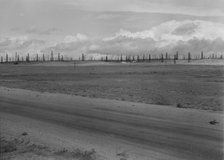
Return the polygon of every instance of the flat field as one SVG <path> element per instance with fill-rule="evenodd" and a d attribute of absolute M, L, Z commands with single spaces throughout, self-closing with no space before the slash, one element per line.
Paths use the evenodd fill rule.
<path fill-rule="evenodd" d="M 12 88 L 18 88 L 44 92 L 58 93 L 62 93 L 87 97 L 111 99 L 126 101 L 173 106 L 183 108 L 190 108 L 206 110 L 223 111 L 224 87 L 224 67 L 220 65 L 188 65 L 178 64 L 174 65 L 141 63 L 106 63 L 102 62 L 92 63 L 82 62 L 76 63 L 74 68 L 73 62 L 50 63 L 28 64 L 21 64 L 17 65 L 9 64 L 0 65 L 0 85 Z"/>
<path fill-rule="evenodd" d="M 75 62 L 55 63 L 35 63 L 14 65 L 10 64 L 0 64 L 0 159 L 7 159 L 28 160 L 32 159 L 41 160 L 49 159 L 62 160 L 156 160 L 223 160 L 223 155 L 223 99 L 224 95 L 223 86 L 224 81 L 222 65 L 187 65 L 181 64 L 133 63 Z"/>

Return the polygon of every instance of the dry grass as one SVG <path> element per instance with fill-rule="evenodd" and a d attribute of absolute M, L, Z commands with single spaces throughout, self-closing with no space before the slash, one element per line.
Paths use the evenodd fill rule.
<path fill-rule="evenodd" d="M 16 157 L 19 159 L 25 159 L 33 157 L 39 157 L 40 160 L 44 158 L 49 159 L 49 158 L 60 159 L 64 159 L 83 160 L 93 160 L 97 157 L 95 157 L 96 152 L 94 149 L 87 151 L 89 150 L 73 149 L 68 149 L 64 148 L 59 150 L 52 149 L 44 145 L 37 144 L 31 143 L 29 137 L 25 137 L 15 138 L 8 139 L 4 137 L 1 137 L 0 154 L 0 158 L 5 159 L 13 159 L 11 158 Z"/>
<path fill-rule="evenodd" d="M 224 92 L 223 88 L 224 80 L 224 71 L 223 66 L 201 65 L 151 65 L 147 63 L 141 64 L 133 64 L 93 65 L 85 65 L 77 66 L 75 70 L 72 65 L 56 66 L 48 66 L 39 64 L 38 66 L 28 65 L 1 65 L 0 70 L 0 84 L 3 86 L 27 89 L 45 92 L 61 93 L 77 95 L 88 97 L 98 98 L 115 99 L 125 101 L 132 101 L 152 104 L 169 105 L 176 106 L 177 104 L 181 104 L 182 108 L 192 108 L 206 110 L 223 111 L 223 102 Z"/>

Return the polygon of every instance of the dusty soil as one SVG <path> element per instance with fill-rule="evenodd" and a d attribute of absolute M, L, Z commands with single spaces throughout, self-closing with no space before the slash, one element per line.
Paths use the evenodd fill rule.
<path fill-rule="evenodd" d="M 6 159 L 17 159 L 21 160 L 28 159 L 76 159 L 85 160 L 90 159 L 131 160 L 137 159 L 144 160 L 157 160 L 162 159 L 166 160 L 170 159 L 175 160 L 209 160 L 213 159 L 218 160 L 223 160 L 223 113 L 179 108 L 173 107 L 121 101 L 91 98 L 62 94 L 44 93 L 25 90 L 0 87 L 0 91 L 1 143 L 4 146 L 1 149 L 2 157 Z"/>
<path fill-rule="evenodd" d="M 86 160 L 149 160 L 166 160 L 170 159 L 175 160 L 223 160 L 223 127 L 224 69 L 221 63 L 208 63 L 204 60 L 199 63 L 194 62 L 188 63 L 183 61 L 175 65 L 168 63 L 159 64 L 154 62 L 150 64 L 146 63 L 92 63 L 80 62 L 75 64 L 70 62 L 58 63 L 35 63 L 14 65 L 10 64 L 0 64 L 0 159 L 25 160 L 31 159 L 40 160 L 59 160 L 63 159 Z"/>
<path fill-rule="evenodd" d="M 195 66 L 195 63 L 199 61 L 192 61 L 190 64 L 178 61 L 176 65 L 165 63 L 121 63 L 106 63 L 102 62 L 98 63 L 85 63 L 80 62 L 74 65 L 72 62 L 56 63 L 21 64 L 17 65 L 7 64 L 0 65 L 0 85 L 12 88 L 19 88 L 45 92 L 58 93 L 62 93 L 87 97 L 112 99 L 126 101 L 173 106 L 181 108 L 190 108 L 215 111 L 223 111 L 224 87 L 224 69 L 223 65 L 211 65 L 217 63 L 203 63 L 207 60 L 203 60 Z M 220 60 L 215 60 L 222 64 Z"/>

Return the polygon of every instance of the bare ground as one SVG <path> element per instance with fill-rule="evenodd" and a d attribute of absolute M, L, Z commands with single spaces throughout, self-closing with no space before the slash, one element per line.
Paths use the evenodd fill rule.
<path fill-rule="evenodd" d="M 68 158 L 85 160 L 82 155 L 90 155 L 90 158 L 97 159 L 126 160 L 139 159 L 156 160 L 160 159 L 185 160 L 209 160 L 213 159 L 218 160 L 223 160 L 223 114 L 221 113 L 170 107 L 166 106 L 152 105 L 140 103 L 100 99 L 93 99 L 84 97 L 61 94 L 51 94 L 18 89 L 11 89 L 0 86 L 0 106 L 1 128 L 1 145 L 3 141 L 6 145 L 13 146 L 9 152 L 3 153 L 2 157 L 12 159 L 70 159 Z M 213 125 L 212 121 L 216 121 Z"/>

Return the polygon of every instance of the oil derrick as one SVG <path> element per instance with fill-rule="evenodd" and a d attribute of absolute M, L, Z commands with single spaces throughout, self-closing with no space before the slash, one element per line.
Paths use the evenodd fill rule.
<path fill-rule="evenodd" d="M 201 53 L 201 59 L 205 58 L 204 57 L 203 54 L 203 50 Z"/>
<path fill-rule="evenodd" d="M 166 60 L 168 60 L 168 55 L 167 51 L 165 56 Z"/>
<path fill-rule="evenodd" d="M 163 54 L 161 54 L 161 62 L 163 62 L 164 61 Z"/>
<path fill-rule="evenodd" d="M 58 61 L 61 61 L 60 57 L 60 53 L 58 53 Z"/>
<path fill-rule="evenodd" d="M 82 61 L 86 60 L 85 59 L 85 57 L 83 53 L 82 54 Z"/>
<path fill-rule="evenodd" d="M 191 53 L 189 51 L 188 56 L 188 62 L 190 62 L 191 58 Z"/>
<path fill-rule="evenodd" d="M 51 50 L 51 54 L 50 61 L 54 61 L 53 50 Z"/>
<path fill-rule="evenodd" d="M 6 52 L 6 61 L 7 63 L 9 59 L 8 58 L 8 54 Z"/>

